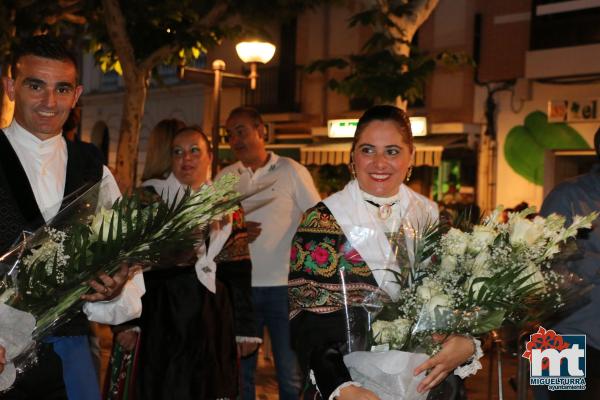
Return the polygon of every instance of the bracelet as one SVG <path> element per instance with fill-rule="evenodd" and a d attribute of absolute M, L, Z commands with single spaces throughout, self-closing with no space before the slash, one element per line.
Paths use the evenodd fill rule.
<path fill-rule="evenodd" d="M 466 363 L 458 367 L 454 370 L 454 374 L 458 376 L 463 379 L 469 376 L 476 374 L 478 370 L 482 369 L 482 365 L 479 360 L 483 357 L 483 351 L 481 347 L 481 342 L 477 339 L 475 337 L 469 336 L 473 342 L 475 350 L 472 356 L 468 359 Z"/>

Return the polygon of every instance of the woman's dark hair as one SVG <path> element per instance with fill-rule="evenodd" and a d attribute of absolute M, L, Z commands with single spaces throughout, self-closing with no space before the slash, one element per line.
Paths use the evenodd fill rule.
<path fill-rule="evenodd" d="M 197 125 L 189 125 L 191 126 L 186 126 L 176 131 L 173 137 L 174 138 L 181 134 L 188 132 L 194 132 L 199 134 L 204 142 L 205 142 L 208 153 L 211 154 L 212 150 L 211 144 L 207 136 L 203 131 L 201 127 Z"/>
<path fill-rule="evenodd" d="M 402 110 L 394 106 L 388 105 L 377 105 L 366 110 L 359 120 L 357 126 L 355 134 L 352 143 L 351 154 L 354 153 L 356 143 L 358 142 L 362 133 L 371 122 L 376 121 L 390 121 L 396 123 L 405 142 L 413 149 L 413 140 L 410 122 L 408 115 Z"/>
<path fill-rule="evenodd" d="M 186 125 L 183 121 L 176 119 L 164 119 L 159 122 L 152 130 L 149 137 L 146 154 L 146 159 L 142 176 L 142 181 L 153 179 L 163 179 L 167 177 L 171 169 L 171 143 L 175 133 Z"/>

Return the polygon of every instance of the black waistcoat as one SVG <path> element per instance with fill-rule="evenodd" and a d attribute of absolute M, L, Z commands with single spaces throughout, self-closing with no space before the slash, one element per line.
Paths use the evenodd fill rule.
<path fill-rule="evenodd" d="M 43 225 L 44 220 L 37 204 L 33 191 L 21 162 L 4 133 L 0 129 L 0 253 L 4 253 L 16 240 L 24 230 L 32 231 Z M 102 158 L 98 149 L 93 145 L 88 143 L 67 141 L 67 148 L 68 156 L 64 198 L 86 184 L 97 182 L 102 178 L 103 170 Z M 86 318 L 80 317 L 60 328 L 57 334 L 62 335 L 73 335 L 86 334 L 88 330 L 88 324 Z"/>

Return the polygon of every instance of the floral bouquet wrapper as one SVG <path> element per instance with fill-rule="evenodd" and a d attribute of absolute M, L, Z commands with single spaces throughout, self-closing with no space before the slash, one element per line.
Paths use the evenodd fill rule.
<path fill-rule="evenodd" d="M 417 376 L 413 376 L 414 369 L 430 357 L 425 354 L 392 350 L 383 352 L 369 352 L 359 351 L 350 353 L 344 356 L 344 360 L 353 380 L 377 394 L 381 400 L 425 400 L 429 392 L 418 393 L 416 389 L 425 376 L 424 372 Z"/>
<path fill-rule="evenodd" d="M 138 195 L 126 195 L 115 201 L 114 181 L 107 179 L 80 189 L 63 203 L 68 203 L 51 221 L 31 233 L 23 233 L 19 241 L 0 257 L 0 345 L 5 348 L 8 364 L 0 378 L 0 391 L 10 388 L 16 376 L 36 362 L 37 343 L 80 312 L 83 304 L 80 296 L 91 290 L 87 283 L 102 272 L 112 275 L 125 263 L 134 262 L 149 266 L 155 265 L 163 252 L 183 251 L 194 247 L 198 239 L 198 232 L 211 221 L 236 209 L 240 197 L 234 188 L 238 181 L 234 176 L 228 175 L 211 185 L 206 185 L 196 192 L 185 191 L 170 204 L 163 202 L 143 204 Z"/>

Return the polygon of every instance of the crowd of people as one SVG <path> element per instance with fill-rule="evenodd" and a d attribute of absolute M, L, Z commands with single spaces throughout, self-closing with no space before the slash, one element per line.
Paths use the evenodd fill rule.
<path fill-rule="evenodd" d="M 115 345 L 104 397 L 114 399 L 254 399 L 258 349 L 265 327 L 271 339 L 280 399 L 376 400 L 378 395 L 354 382 L 342 358 L 350 350 L 345 321 L 350 313 L 354 322 L 367 319 L 364 307 L 345 307 L 340 298 L 349 296 L 357 303 L 378 290 L 388 275 L 381 246 L 396 228 L 394 215 L 413 222 L 438 219 L 438 205 L 404 185 L 412 167 L 415 149 L 407 113 L 393 106 L 373 106 L 361 116 L 352 144 L 350 169 L 353 178 L 344 189 L 322 200 L 307 169 L 293 160 L 265 150 L 265 125 L 258 111 L 245 107 L 233 109 L 226 120 L 227 140 L 238 161 L 218 172 L 217 178 L 229 173 L 239 177 L 238 192 L 253 195 L 242 200 L 238 212 L 210 225 L 194 252 L 187 254 L 164 254 L 158 266 L 142 273 L 135 265 L 123 265 L 116 275 L 100 274 L 82 300 L 94 304 L 41 343 L 37 364 L 20 374 L 11 389 L 1 394 L 0 399 L 101 399 L 101 392 L 88 343 L 89 320 L 112 325 Z M 8 248 L 21 231 L 35 229 L 51 219 L 62 207 L 63 198 L 86 182 L 113 181 L 114 200 L 120 196 L 116 183 L 93 145 L 66 140 L 61 134 L 65 122 L 83 90 L 78 81 L 77 62 L 59 41 L 44 35 L 25 40 L 14 57 L 11 78 L 3 78 L 5 92 L 15 103 L 14 121 L 0 133 L 0 254 Z M 182 189 L 196 190 L 211 182 L 211 144 L 200 128 L 175 120 L 163 120 L 151 133 L 142 186 L 136 190 L 145 204 L 174 201 Z M 451 371 L 473 360 L 477 343 L 469 336 L 451 335 L 440 343 L 441 350 L 414 370 L 415 375 L 428 370 L 427 377 L 418 385 L 418 392 L 430 391 L 435 398 L 458 399 L 465 394 L 460 379 Z M 589 177 L 551 193 L 541 212 L 584 213 L 599 209 L 595 171 Z M 556 326 L 562 333 L 588 333 L 588 358 L 597 360 L 600 344 L 596 297 L 593 303 Z M 577 266 L 594 282 L 599 278 L 597 230 L 585 242 L 590 255 Z M 366 339 L 358 335 L 352 342 L 352 350 L 365 349 Z M 598 376 L 591 377 L 589 394 L 597 392 Z M 6 361 L 4 347 L 0 345 L 0 373 Z M 366 228 L 368 240 L 356 232 L 356 226 Z"/>

